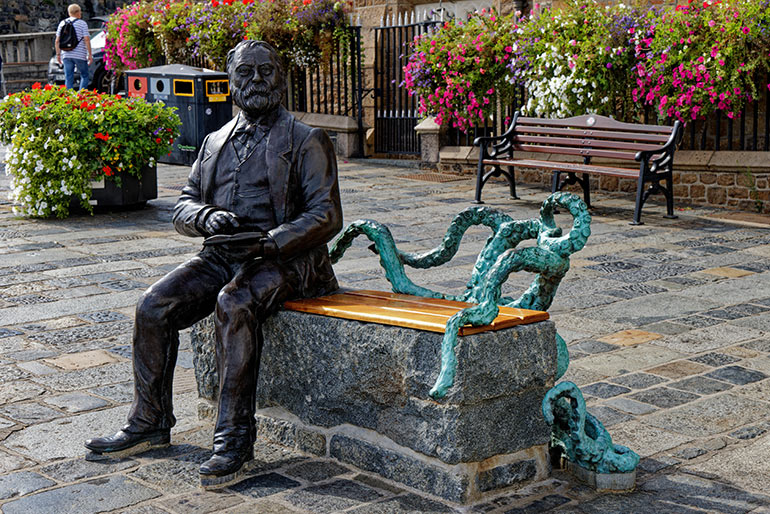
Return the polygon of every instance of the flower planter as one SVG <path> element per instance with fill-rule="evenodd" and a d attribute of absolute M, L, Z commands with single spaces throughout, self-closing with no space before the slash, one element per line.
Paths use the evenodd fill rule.
<path fill-rule="evenodd" d="M 120 178 L 120 186 L 113 180 L 103 178 L 99 181 L 91 182 L 92 194 L 89 203 L 96 207 L 142 206 L 149 200 L 157 198 L 157 167 L 148 165 L 143 168 L 140 179 L 123 171 L 117 172 L 116 177 Z"/>

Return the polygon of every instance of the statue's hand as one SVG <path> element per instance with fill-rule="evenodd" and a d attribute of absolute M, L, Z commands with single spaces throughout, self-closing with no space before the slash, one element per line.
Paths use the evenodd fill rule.
<path fill-rule="evenodd" d="M 246 232 L 230 236 L 223 235 L 213 236 L 204 241 L 204 246 L 211 246 L 223 254 L 229 259 L 239 262 L 262 257 L 274 257 L 278 255 L 277 247 L 274 241 L 265 232 Z"/>
<path fill-rule="evenodd" d="M 240 224 L 238 217 L 234 214 L 228 211 L 222 210 L 217 210 L 208 215 L 204 223 L 204 231 L 211 235 L 224 234 L 230 234 L 235 233 Z"/>

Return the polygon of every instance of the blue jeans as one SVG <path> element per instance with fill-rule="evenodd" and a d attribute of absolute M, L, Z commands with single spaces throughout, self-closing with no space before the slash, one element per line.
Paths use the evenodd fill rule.
<path fill-rule="evenodd" d="M 79 89 L 81 90 L 86 88 L 89 84 L 90 79 L 89 72 L 89 67 L 86 60 L 67 58 L 62 59 L 65 76 L 65 86 L 68 90 L 74 88 L 74 71 L 76 66 L 80 74 L 80 82 Z"/>

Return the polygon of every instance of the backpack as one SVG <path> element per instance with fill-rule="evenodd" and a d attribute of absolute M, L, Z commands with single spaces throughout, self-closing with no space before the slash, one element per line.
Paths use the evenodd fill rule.
<path fill-rule="evenodd" d="M 74 20 L 66 20 L 60 32 L 59 41 L 59 46 L 61 50 L 68 51 L 74 50 L 81 41 L 77 37 L 77 33 L 74 24 Z"/>

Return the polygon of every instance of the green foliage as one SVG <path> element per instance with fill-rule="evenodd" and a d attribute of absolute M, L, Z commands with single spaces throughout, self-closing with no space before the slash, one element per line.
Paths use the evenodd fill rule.
<path fill-rule="evenodd" d="M 528 101 L 520 108 L 524 114 L 560 118 L 594 112 L 627 121 L 637 121 L 646 105 L 656 108 L 659 118 L 689 121 L 705 117 L 716 109 L 723 109 L 728 117 L 737 117 L 745 104 L 761 97 L 770 84 L 758 81 L 770 68 L 770 0 L 705 0 L 670 8 L 629 7 L 622 4 L 603 6 L 592 0 L 569 0 L 561 9 L 536 11 L 530 18 L 499 17 L 482 12 L 471 15 L 467 21 L 446 23 L 436 32 L 417 38 L 413 43 L 403 85 L 420 98 L 420 114 L 436 116 L 438 123 L 451 124 L 464 130 L 492 116 L 494 105 L 483 105 L 483 95 L 491 90 L 499 93 L 503 105 L 510 105 L 511 86 L 524 87 Z"/>
<path fill-rule="evenodd" d="M 124 171 L 140 178 L 142 168 L 170 150 L 173 139 L 177 136 L 180 120 L 173 110 L 158 103 L 149 104 L 142 99 L 128 99 L 87 90 L 77 91 L 35 83 L 31 89 L 10 95 L 0 102 L 0 142 L 9 146 L 6 162 L 6 173 L 11 175 L 11 192 L 8 197 L 14 202 L 14 212 L 36 217 L 67 217 L 73 199 L 90 211 L 91 181 L 104 178 L 115 180 L 116 173 Z"/>
<path fill-rule="evenodd" d="M 506 67 L 513 55 L 512 34 L 520 29 L 512 16 L 500 17 L 494 12 L 483 11 L 464 22 L 457 20 L 446 22 L 436 34 L 427 33 L 416 38 L 412 44 L 413 51 L 404 70 L 404 84 L 412 94 L 420 97 L 419 113 L 423 115 L 435 114 L 437 123 L 446 123 L 464 130 L 486 119 L 494 112 L 496 96 L 505 104 L 512 100 L 514 89 L 510 83 L 503 79 L 507 74 Z"/>
<path fill-rule="evenodd" d="M 286 64 L 293 63 L 304 66 L 323 63 L 348 35 L 347 11 L 343 3 L 333 0 L 213 0 L 209 1 L 171 0 L 142 0 L 117 11 L 109 18 L 106 51 L 108 68 L 122 70 L 147 66 L 162 56 L 170 63 L 185 63 L 189 58 L 203 57 L 211 68 L 224 71 L 227 52 L 243 39 L 260 39 L 268 42 L 277 49 Z"/>

